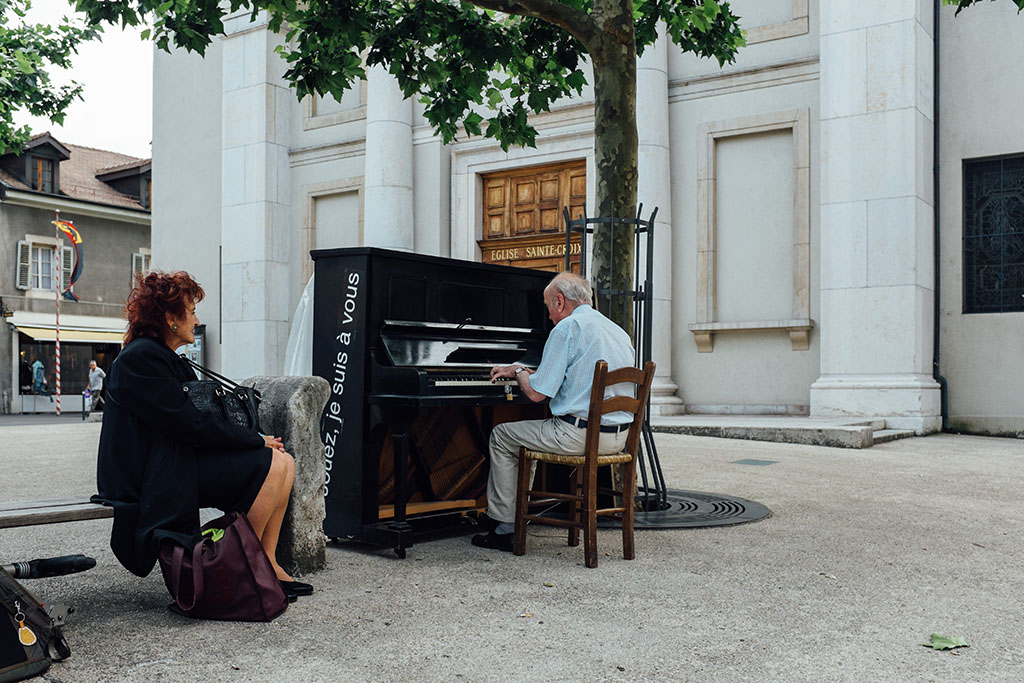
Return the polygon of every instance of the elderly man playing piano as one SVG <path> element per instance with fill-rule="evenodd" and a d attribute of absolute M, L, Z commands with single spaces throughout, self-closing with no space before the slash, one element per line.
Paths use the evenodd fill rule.
<path fill-rule="evenodd" d="M 490 373 L 491 380 L 514 378 L 523 394 L 536 403 L 550 398 L 551 418 L 504 423 L 495 426 L 490 438 L 490 469 L 487 492 L 488 506 L 487 515 L 482 521 L 491 531 L 472 537 L 474 546 L 511 552 L 513 545 L 517 469 L 520 447 L 555 453 L 576 454 L 583 452 L 595 362 L 605 360 L 612 370 L 634 364 L 635 354 L 629 335 L 591 306 L 591 286 L 587 280 L 569 272 L 562 272 L 554 277 L 544 291 L 544 301 L 554 326 L 545 345 L 539 367 L 534 371 L 519 365 L 495 366 Z M 631 416 L 627 413 L 611 413 L 603 417 L 599 447 L 601 453 L 614 453 L 624 448 Z M 630 391 L 629 385 L 620 384 L 608 388 L 606 398 Z"/>

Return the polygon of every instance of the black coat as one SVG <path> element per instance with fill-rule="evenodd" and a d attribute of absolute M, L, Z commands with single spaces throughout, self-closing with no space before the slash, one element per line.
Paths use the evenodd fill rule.
<path fill-rule="evenodd" d="M 153 569 L 162 538 L 170 538 L 187 545 L 199 530 L 197 448 L 222 451 L 258 448 L 265 445 L 261 435 L 197 411 L 182 389 L 182 382 L 196 379 L 195 373 L 166 345 L 155 340 L 142 338 L 128 343 L 114 361 L 106 381 L 105 404 L 99 448 L 97 473 L 98 495 L 92 499 L 114 506 L 111 547 L 119 561 L 132 573 L 144 577 Z"/>

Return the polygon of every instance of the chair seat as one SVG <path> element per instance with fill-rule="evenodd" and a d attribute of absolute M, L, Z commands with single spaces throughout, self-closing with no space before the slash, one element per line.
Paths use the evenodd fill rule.
<path fill-rule="evenodd" d="M 545 452 L 538 452 L 523 448 L 523 453 L 527 459 L 560 464 L 578 466 L 584 466 L 586 459 L 585 454 L 560 454 Z M 631 461 L 632 457 L 628 452 L 621 452 L 617 453 L 597 456 L 597 465 L 600 466 L 618 463 L 626 463 Z"/>

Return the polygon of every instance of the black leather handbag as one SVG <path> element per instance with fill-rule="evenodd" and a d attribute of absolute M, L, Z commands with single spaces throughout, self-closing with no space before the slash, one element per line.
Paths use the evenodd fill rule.
<path fill-rule="evenodd" d="M 188 381 L 182 383 L 183 390 L 189 397 L 193 404 L 200 412 L 217 415 L 238 426 L 262 433 L 258 418 L 258 410 L 261 399 L 260 392 L 252 387 L 243 386 L 196 363 L 183 355 L 179 356 L 191 367 L 212 379 Z"/>

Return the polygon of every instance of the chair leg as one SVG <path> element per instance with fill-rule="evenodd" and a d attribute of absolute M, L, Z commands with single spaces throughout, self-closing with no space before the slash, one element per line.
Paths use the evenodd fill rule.
<path fill-rule="evenodd" d="M 526 522 L 524 518 L 527 513 L 528 505 L 528 497 L 527 492 L 530 486 L 530 478 L 531 468 L 529 459 L 525 457 L 521 449 L 519 457 L 517 484 L 516 505 L 514 525 L 515 524 L 513 550 L 514 554 L 518 556 L 525 554 L 526 546 Z"/>
<path fill-rule="evenodd" d="M 623 550 L 623 559 L 630 560 L 635 558 L 634 547 L 634 513 L 636 481 L 636 458 L 634 457 L 625 467 L 623 482 L 623 501 L 624 511 L 622 516 Z"/>
<path fill-rule="evenodd" d="M 576 467 L 573 472 L 572 478 L 570 484 L 572 495 L 580 495 L 582 488 L 582 467 Z M 568 520 L 572 522 L 579 522 L 580 518 L 580 504 L 578 500 L 573 500 L 569 502 L 568 515 Z M 579 545 L 579 527 L 573 527 L 568 530 L 568 546 L 575 547 Z"/>
<path fill-rule="evenodd" d="M 584 541 L 585 565 L 589 568 L 596 568 L 598 564 L 596 541 L 596 517 L 597 503 L 596 480 L 597 468 L 595 464 L 586 465 L 583 477 L 584 490 L 583 494 L 584 516 Z"/>

